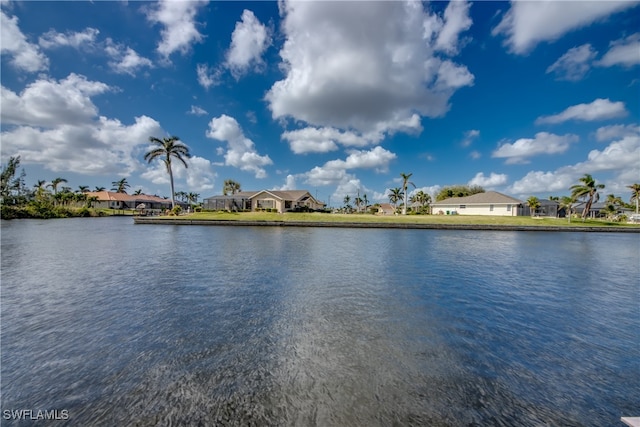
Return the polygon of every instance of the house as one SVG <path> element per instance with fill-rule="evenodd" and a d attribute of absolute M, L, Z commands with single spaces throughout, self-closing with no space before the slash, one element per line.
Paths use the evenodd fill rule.
<path fill-rule="evenodd" d="M 597 218 L 606 216 L 605 210 L 608 204 L 605 202 L 598 202 L 592 204 L 589 210 L 587 217 L 592 218 Z M 572 212 L 581 217 L 586 206 L 586 202 L 580 202 L 572 205 Z M 635 212 L 631 209 L 629 209 L 622 206 L 616 206 L 616 213 L 621 215 L 625 215 L 629 216 Z"/>
<path fill-rule="evenodd" d="M 450 198 L 432 203 L 431 208 L 432 214 L 463 215 L 482 215 L 505 216 L 516 216 L 523 215 L 523 202 L 512 197 L 493 191 L 488 191 L 483 193 L 478 193 L 470 196 Z"/>
<path fill-rule="evenodd" d="M 393 215 L 396 213 L 396 209 L 392 204 L 388 203 L 380 203 L 378 207 L 377 214 L 380 215 Z"/>
<path fill-rule="evenodd" d="M 94 208 L 101 208 L 122 210 L 135 209 L 140 205 L 144 205 L 144 210 L 148 211 L 153 210 L 171 209 L 171 199 L 165 199 L 155 196 L 143 194 L 135 195 L 130 195 L 125 193 L 121 193 L 105 191 L 97 192 L 86 192 L 87 198 L 96 197 L 97 201 L 92 203 Z"/>
<path fill-rule="evenodd" d="M 203 208 L 209 210 L 250 211 L 269 210 L 281 213 L 289 211 L 293 211 L 306 209 L 311 210 L 324 210 L 325 204 L 317 200 L 307 190 L 290 190 L 286 191 L 272 190 L 262 190 L 260 191 L 244 191 L 230 195 L 218 195 L 204 199 Z"/>

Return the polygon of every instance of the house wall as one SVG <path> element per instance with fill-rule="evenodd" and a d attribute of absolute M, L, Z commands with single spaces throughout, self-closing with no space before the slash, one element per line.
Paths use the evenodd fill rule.
<path fill-rule="evenodd" d="M 481 205 L 477 204 L 471 205 L 449 204 L 447 205 L 432 205 L 432 214 L 438 214 L 441 210 L 445 215 L 449 210 L 450 214 L 453 210 L 459 215 L 475 215 L 498 216 L 518 216 L 518 205 L 516 204 L 506 205 L 508 204 L 497 204 L 489 205 L 491 204 Z M 466 206 L 463 208 L 460 206 Z"/>
<path fill-rule="evenodd" d="M 283 201 L 274 198 L 268 194 L 262 194 L 255 196 L 252 200 L 252 212 L 260 208 L 265 209 L 271 208 L 271 209 L 275 208 L 278 212 L 282 213 L 284 204 Z"/>

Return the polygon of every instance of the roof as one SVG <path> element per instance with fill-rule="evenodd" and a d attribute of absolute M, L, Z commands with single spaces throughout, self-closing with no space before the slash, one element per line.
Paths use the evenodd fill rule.
<path fill-rule="evenodd" d="M 480 204 L 520 204 L 522 201 L 512 197 L 493 191 L 488 191 L 483 193 L 478 193 L 470 196 L 460 197 L 454 197 L 435 202 L 431 204 L 432 206 L 445 205 L 458 205 L 463 204 L 467 205 Z"/>
<path fill-rule="evenodd" d="M 281 200 L 288 200 L 299 201 L 305 199 L 305 196 L 311 198 L 317 202 L 307 190 L 289 190 L 285 191 L 275 190 L 262 190 L 260 191 L 243 191 L 230 195 L 225 196 L 223 195 L 218 195 L 206 198 L 205 200 L 210 199 L 227 199 L 248 198 L 250 199 L 260 194 L 265 193 Z"/>

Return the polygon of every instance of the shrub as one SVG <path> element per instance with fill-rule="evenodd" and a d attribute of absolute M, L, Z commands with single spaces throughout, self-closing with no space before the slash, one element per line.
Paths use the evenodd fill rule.
<path fill-rule="evenodd" d="M 182 210 L 181 206 L 177 205 L 172 209 L 171 213 L 174 215 L 179 215 L 182 211 Z"/>

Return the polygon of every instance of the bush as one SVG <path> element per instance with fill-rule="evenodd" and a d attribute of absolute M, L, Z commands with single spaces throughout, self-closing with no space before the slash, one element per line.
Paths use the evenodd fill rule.
<path fill-rule="evenodd" d="M 201 206 L 197 206 L 194 208 L 194 212 L 202 212 L 203 210 Z"/>
<path fill-rule="evenodd" d="M 178 205 L 177 205 L 172 209 L 171 213 L 174 215 L 179 215 L 182 211 L 182 207 Z"/>

